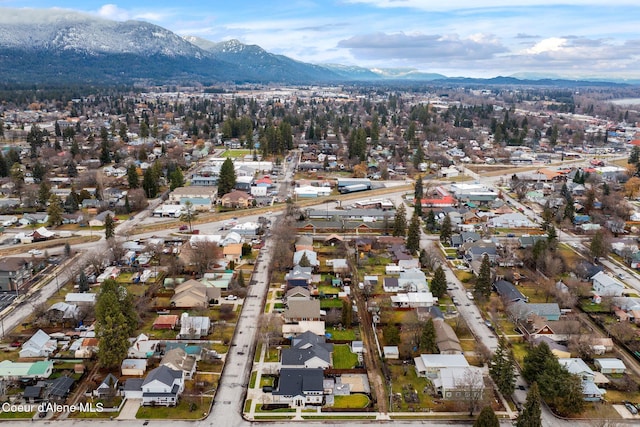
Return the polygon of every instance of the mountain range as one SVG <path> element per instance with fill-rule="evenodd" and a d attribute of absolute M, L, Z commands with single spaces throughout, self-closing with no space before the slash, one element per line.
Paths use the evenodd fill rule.
<path fill-rule="evenodd" d="M 0 78 L 4 83 L 31 84 L 64 84 L 75 83 L 98 84 L 181 84 L 258 83 L 304 84 L 354 82 L 418 81 L 423 82 L 435 81 L 471 84 L 475 82 L 512 84 L 532 81 L 509 78 L 499 78 L 491 80 L 475 79 L 451 79 L 440 74 L 426 73 L 413 69 L 373 69 L 335 64 L 316 65 L 297 61 L 282 55 L 272 54 L 255 45 L 245 45 L 234 39 L 218 43 L 191 36 L 182 37 L 162 27 L 142 21 L 112 21 L 80 13 L 58 10 L 14 9 L 0 8 Z M 557 80 L 546 80 L 546 85 Z"/>

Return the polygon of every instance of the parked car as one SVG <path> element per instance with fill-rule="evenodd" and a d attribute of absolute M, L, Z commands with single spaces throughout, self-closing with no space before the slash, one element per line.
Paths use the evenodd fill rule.
<path fill-rule="evenodd" d="M 238 299 L 238 297 L 234 295 L 228 295 L 225 300 L 234 301 Z"/>
<path fill-rule="evenodd" d="M 627 409 L 631 414 L 636 415 L 638 414 L 638 410 L 631 402 L 625 401 L 624 404 Z"/>
<path fill-rule="evenodd" d="M 188 230 L 188 226 L 187 225 L 183 225 L 179 227 L 179 231 L 184 231 Z"/>

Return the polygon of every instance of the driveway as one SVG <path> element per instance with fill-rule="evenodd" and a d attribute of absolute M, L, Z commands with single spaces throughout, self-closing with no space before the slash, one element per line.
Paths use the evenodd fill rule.
<path fill-rule="evenodd" d="M 127 399 L 117 419 L 120 420 L 136 420 L 136 414 L 142 403 L 142 399 Z"/>

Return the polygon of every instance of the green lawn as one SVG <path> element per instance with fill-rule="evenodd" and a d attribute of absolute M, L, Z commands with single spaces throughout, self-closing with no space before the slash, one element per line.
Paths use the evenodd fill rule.
<path fill-rule="evenodd" d="M 273 386 L 274 384 L 275 378 L 272 376 L 268 376 L 265 375 L 261 376 L 260 386 L 261 388 L 267 386 Z"/>
<path fill-rule="evenodd" d="M 357 363 L 357 355 L 351 352 L 349 345 L 345 344 L 335 345 L 333 355 L 333 365 L 335 369 L 350 369 L 355 367 Z"/>
<path fill-rule="evenodd" d="M 392 391 L 397 398 L 394 397 L 392 411 L 408 411 L 410 407 L 415 409 L 420 408 L 435 408 L 434 402 L 429 394 L 423 391 L 429 382 L 426 378 L 417 377 L 414 367 L 407 365 L 389 365 L 391 371 L 392 383 Z M 401 394 L 407 390 L 415 390 L 419 399 L 419 403 L 406 403 Z"/>
<path fill-rule="evenodd" d="M 158 406 L 154 407 L 146 406 L 141 407 L 136 414 L 136 418 L 141 419 L 191 419 L 193 420 L 202 418 L 205 412 L 208 412 L 211 404 L 212 398 L 208 397 L 203 398 L 194 398 L 189 401 L 187 398 L 182 398 L 176 407 L 164 407 Z"/>
<path fill-rule="evenodd" d="M 323 309 L 338 308 L 342 308 L 343 304 L 341 299 L 324 299 L 320 300 L 320 308 Z"/>
<path fill-rule="evenodd" d="M 6 412 L 2 411 L 4 412 L 0 412 L 0 419 L 24 419 L 31 418 L 35 415 L 35 411 L 29 412 Z"/>
<path fill-rule="evenodd" d="M 257 372 L 255 371 L 253 371 L 251 375 L 250 380 L 249 388 L 253 389 L 254 387 L 255 389 L 255 385 L 257 378 Z"/>
<path fill-rule="evenodd" d="M 340 288 L 325 285 L 323 286 L 318 286 L 318 289 L 319 295 L 336 295 L 340 292 Z"/>
<path fill-rule="evenodd" d="M 330 334 L 331 338 L 337 340 L 351 340 L 351 341 L 359 339 L 359 331 L 354 328 L 338 330 L 339 329 L 333 328 L 326 328 L 326 333 Z"/>
<path fill-rule="evenodd" d="M 237 158 L 246 156 L 251 154 L 251 150 L 245 149 L 227 149 L 222 155 L 222 157 L 226 157 Z"/>
<path fill-rule="evenodd" d="M 367 407 L 369 403 L 369 397 L 363 394 L 353 394 L 346 396 L 334 396 L 334 408 L 363 408 Z"/>

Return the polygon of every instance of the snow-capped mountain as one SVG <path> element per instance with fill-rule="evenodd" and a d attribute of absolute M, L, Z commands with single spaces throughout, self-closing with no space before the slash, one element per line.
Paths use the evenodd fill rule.
<path fill-rule="evenodd" d="M 3 48 L 18 49 L 43 49 L 55 51 L 70 51 L 89 55 L 112 54 L 132 54 L 145 56 L 162 55 L 170 57 L 190 57 L 198 59 L 202 58 L 202 50 L 170 31 L 156 25 L 139 21 L 131 21 L 121 22 L 103 19 L 80 13 L 54 9 L 43 15 L 33 9 L 0 9 L 0 44 Z"/>

